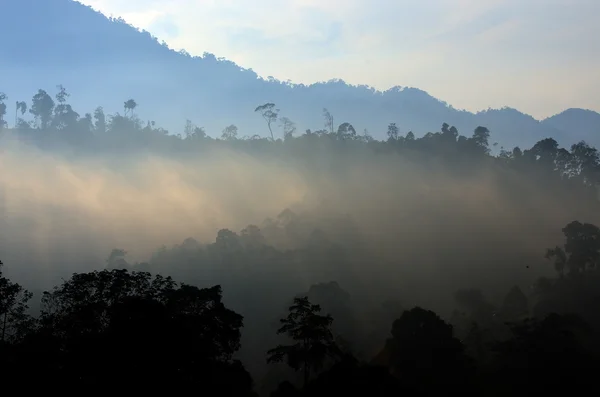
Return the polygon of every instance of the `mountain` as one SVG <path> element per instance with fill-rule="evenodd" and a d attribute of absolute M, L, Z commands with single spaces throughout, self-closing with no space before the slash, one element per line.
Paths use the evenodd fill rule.
<path fill-rule="evenodd" d="M 590 142 L 595 140 L 597 141 L 600 134 L 600 114 L 594 111 L 575 108 L 565 110 L 561 113 L 543 120 L 541 124 L 554 129 L 562 131 L 571 131 L 579 138 Z"/>
<path fill-rule="evenodd" d="M 492 141 L 508 148 L 518 145 L 530 146 L 540 139 L 551 136 L 565 146 L 583 138 L 600 147 L 600 114 L 579 109 L 571 109 L 541 122 L 513 108 L 494 109 L 473 113 L 457 109 L 417 88 L 397 87 L 381 92 L 367 86 L 351 86 L 340 80 L 307 85 L 286 83 L 273 79 L 262 79 L 250 69 L 245 69 L 229 61 L 207 53 L 200 57 L 192 57 L 186 53 L 173 51 L 146 32 L 138 30 L 119 19 L 109 18 L 80 3 L 70 0 L 2 0 L 2 20 L 0 34 L 3 40 L 0 50 L 0 91 L 9 95 L 8 122 L 17 100 L 29 101 L 40 87 L 54 94 L 59 83 L 65 86 L 71 95 L 70 101 L 80 114 L 91 112 L 98 106 L 103 106 L 108 113 L 123 112 L 123 101 L 133 97 L 138 104 L 137 114 L 144 120 L 151 119 L 172 132 L 181 132 L 186 118 L 204 127 L 209 134 L 217 137 L 226 125 L 237 124 L 241 135 L 268 134 L 265 123 L 254 111 L 255 107 L 267 102 L 275 103 L 283 115 L 296 122 L 299 131 L 323 128 L 322 108 L 329 109 L 336 123 L 351 122 L 359 133 L 366 128 L 376 139 L 384 138 L 388 123 L 395 121 L 403 134 L 411 130 L 418 136 L 429 131 L 439 131 L 443 121 L 456 126 L 463 135 L 470 135 L 479 124 L 488 127 L 492 133 Z"/>

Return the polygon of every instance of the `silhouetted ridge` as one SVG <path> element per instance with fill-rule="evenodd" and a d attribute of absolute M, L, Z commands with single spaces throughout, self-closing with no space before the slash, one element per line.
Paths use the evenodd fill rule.
<path fill-rule="evenodd" d="M 582 139 L 588 141 L 596 141 L 600 135 L 600 114 L 591 110 L 575 108 L 570 108 L 558 114 L 545 119 L 541 123 L 544 125 L 563 131 L 570 131 L 575 139 Z"/>
<path fill-rule="evenodd" d="M 562 144 L 583 139 L 594 145 L 600 142 L 596 133 L 600 128 L 600 115 L 580 118 L 582 125 L 577 128 L 547 120 L 541 123 L 515 110 L 488 111 L 475 114 L 458 110 L 416 88 L 391 89 L 382 93 L 366 86 L 353 86 L 337 80 L 310 85 L 284 83 L 275 79 L 260 80 L 255 72 L 209 54 L 199 57 L 191 57 L 185 53 L 171 50 L 145 31 L 140 31 L 121 20 L 106 17 L 86 6 L 72 0 L 4 0 L 2 4 L 3 22 L 0 26 L 1 37 L 13 38 L 2 43 L 2 53 L 10 55 L 0 57 L 0 73 L 11 78 L 2 80 L 1 91 L 9 94 L 8 113 L 14 113 L 14 101 L 29 98 L 40 88 L 63 84 L 73 95 L 73 106 L 91 111 L 100 103 L 110 114 L 121 109 L 121 99 L 136 98 L 140 104 L 139 116 L 144 120 L 151 118 L 172 132 L 182 128 L 181 120 L 190 119 L 204 127 L 209 135 L 218 136 L 223 127 L 231 123 L 244 126 L 243 135 L 266 135 L 263 126 L 252 110 L 260 103 L 274 102 L 297 124 L 300 131 L 320 128 L 323 122 L 321 108 L 328 108 L 338 122 L 350 122 L 360 131 L 367 129 L 375 138 L 383 138 L 390 122 L 396 122 L 403 134 L 411 130 L 418 136 L 435 129 L 445 121 L 463 131 L 471 131 L 479 125 L 485 125 L 492 131 L 494 141 L 505 147 L 528 146 L 549 135 Z"/>

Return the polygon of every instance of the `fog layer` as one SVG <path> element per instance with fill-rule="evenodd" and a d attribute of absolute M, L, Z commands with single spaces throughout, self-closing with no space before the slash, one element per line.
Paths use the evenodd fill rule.
<path fill-rule="evenodd" d="M 542 273 L 551 270 L 546 263 L 526 269 L 525 264 L 542 262 L 545 249 L 561 240 L 560 228 L 573 219 L 595 222 L 597 214 L 564 194 L 531 184 L 524 176 L 487 165 L 457 169 L 421 159 L 416 154 L 377 153 L 367 149 L 350 148 L 342 151 L 311 150 L 283 158 L 271 154 L 251 155 L 223 146 L 204 151 L 196 157 L 177 157 L 146 153 L 118 158 L 101 154 L 78 156 L 43 151 L 16 141 L 8 135 L 2 139 L 0 186 L 2 194 L 2 235 L 0 239 L 0 255 L 8 264 L 7 273 L 28 285 L 45 289 L 67 274 L 103 267 L 112 248 L 126 249 L 129 262 L 147 261 L 155 250 L 163 245 L 170 246 L 192 237 L 204 243 L 212 243 L 219 229 L 240 230 L 250 224 L 261 225 L 267 217 L 276 217 L 284 208 L 322 218 L 342 214 L 350 217 L 369 261 L 346 266 L 330 277 L 359 280 L 369 289 L 405 295 L 435 306 L 457 287 L 476 286 L 493 290 L 500 283 L 512 284 L 516 280 L 526 286 Z M 307 282 L 319 282 L 316 275 L 306 274 Z M 341 237 L 344 230 L 333 231 Z"/>

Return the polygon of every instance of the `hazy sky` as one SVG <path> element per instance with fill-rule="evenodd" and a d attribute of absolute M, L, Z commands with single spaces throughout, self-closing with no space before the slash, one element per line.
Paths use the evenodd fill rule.
<path fill-rule="evenodd" d="M 194 56 L 206 51 L 227 58 L 264 76 L 304 83 L 340 78 L 355 84 L 367 84 L 382 90 L 396 85 L 418 87 L 458 108 L 473 110 L 505 106 L 515 107 L 538 118 L 546 117 L 570 107 L 580 107 L 600 111 L 600 0 L 251 0 L 80 0 L 109 15 L 120 16 L 135 26 L 146 29 L 176 49 L 185 49 Z"/>

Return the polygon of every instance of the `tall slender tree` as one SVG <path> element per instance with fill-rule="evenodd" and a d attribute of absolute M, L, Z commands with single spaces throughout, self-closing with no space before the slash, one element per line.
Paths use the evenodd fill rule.
<path fill-rule="evenodd" d="M 323 116 L 325 120 L 325 127 L 328 133 L 333 134 L 334 132 L 334 120 L 333 116 L 329 111 L 327 108 L 323 108 Z"/>
<path fill-rule="evenodd" d="M 271 125 L 276 121 L 278 117 L 279 109 L 276 109 L 274 103 L 267 103 L 256 107 L 255 112 L 260 113 L 267 123 L 267 125 L 271 135 L 271 138 L 274 142 L 274 137 Z"/>
<path fill-rule="evenodd" d="M 282 325 L 277 334 L 286 334 L 296 343 L 289 345 L 279 345 L 275 348 L 268 351 L 268 363 L 287 361 L 288 366 L 297 371 L 301 369 L 304 375 L 304 385 L 308 383 L 312 371 L 317 371 L 321 369 L 327 357 L 339 358 L 339 350 L 335 343 L 331 328 L 333 318 L 329 315 L 320 315 L 321 307 L 310 303 L 308 297 L 294 298 L 294 304 L 289 307 L 289 315 L 280 321 Z"/>
<path fill-rule="evenodd" d="M 32 294 L 26 290 L 20 285 L 12 282 L 2 275 L 2 268 L 3 264 L 0 260 L 0 342 L 10 342 L 15 340 L 24 335 L 26 328 L 32 321 L 31 317 L 27 314 L 28 306 L 27 302 L 31 299 Z"/>

